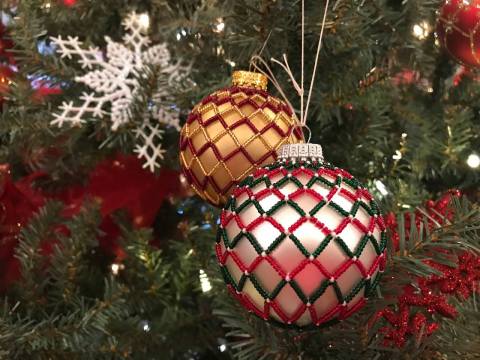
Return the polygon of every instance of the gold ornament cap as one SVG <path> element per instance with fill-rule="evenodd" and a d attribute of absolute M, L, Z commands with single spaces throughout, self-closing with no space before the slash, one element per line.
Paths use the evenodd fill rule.
<path fill-rule="evenodd" d="M 235 71 L 232 75 L 232 85 L 235 86 L 246 87 L 258 89 L 266 91 L 268 83 L 268 78 L 263 74 L 254 72 L 246 71 Z"/>
<path fill-rule="evenodd" d="M 303 160 L 324 161 L 322 148 L 321 145 L 308 143 L 299 143 L 297 144 L 287 144 L 280 147 L 277 153 L 279 159 L 290 160 L 294 161 L 299 160 Z"/>

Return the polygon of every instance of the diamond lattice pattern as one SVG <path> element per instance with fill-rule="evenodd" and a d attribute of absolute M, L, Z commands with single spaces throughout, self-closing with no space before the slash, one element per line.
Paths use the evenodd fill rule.
<path fill-rule="evenodd" d="M 378 282 L 385 263 L 386 236 L 384 223 L 377 204 L 367 190 L 346 171 L 324 163 L 296 162 L 279 162 L 258 170 L 247 178 L 236 188 L 221 215 L 216 250 L 221 269 L 229 288 L 248 310 L 267 320 L 298 327 L 317 326 L 346 318 L 361 307 Z"/>
<path fill-rule="evenodd" d="M 234 185 L 257 168 L 275 162 L 277 149 L 284 144 L 297 143 L 304 138 L 290 109 L 286 104 L 262 90 L 239 87 L 232 87 L 214 93 L 206 98 L 193 109 L 181 133 L 180 144 L 180 159 L 185 176 L 196 192 L 204 199 L 215 205 L 224 205 Z"/>

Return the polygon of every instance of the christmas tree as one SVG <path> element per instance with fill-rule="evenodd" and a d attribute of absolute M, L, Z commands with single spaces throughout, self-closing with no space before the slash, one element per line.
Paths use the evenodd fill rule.
<path fill-rule="evenodd" d="M 0 359 L 480 359 L 480 315 L 477 302 L 480 281 L 479 132 L 479 95 L 480 40 L 476 33 L 480 14 L 475 1 L 445 0 L 394 1 L 388 0 L 285 1 L 281 0 L 90 1 L 86 0 L 4 0 L 0 5 L 0 314 Z M 312 159 L 291 160 L 304 140 L 323 145 L 321 149 L 312 145 Z M 224 154 L 230 135 L 235 152 Z"/>

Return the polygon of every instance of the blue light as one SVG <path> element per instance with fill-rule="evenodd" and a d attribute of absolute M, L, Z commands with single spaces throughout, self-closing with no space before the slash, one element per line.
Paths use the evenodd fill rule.
<path fill-rule="evenodd" d="M 56 46 L 53 42 L 47 44 L 46 40 L 41 40 L 37 42 L 37 49 L 40 54 L 45 56 L 52 55 L 55 53 L 57 47 Z"/>

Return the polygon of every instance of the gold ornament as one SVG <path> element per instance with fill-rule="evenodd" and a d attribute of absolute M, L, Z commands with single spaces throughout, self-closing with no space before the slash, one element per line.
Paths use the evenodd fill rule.
<path fill-rule="evenodd" d="M 284 102 L 266 93 L 267 79 L 263 74 L 237 70 L 233 75 L 232 87 L 215 92 L 208 96 L 195 106 L 181 132 L 180 145 L 180 162 L 187 181 L 201 198 L 216 206 L 222 206 L 226 201 L 234 186 L 257 168 L 274 162 L 277 156 L 276 152 L 282 145 L 303 142 L 303 135 L 293 112 Z"/>

